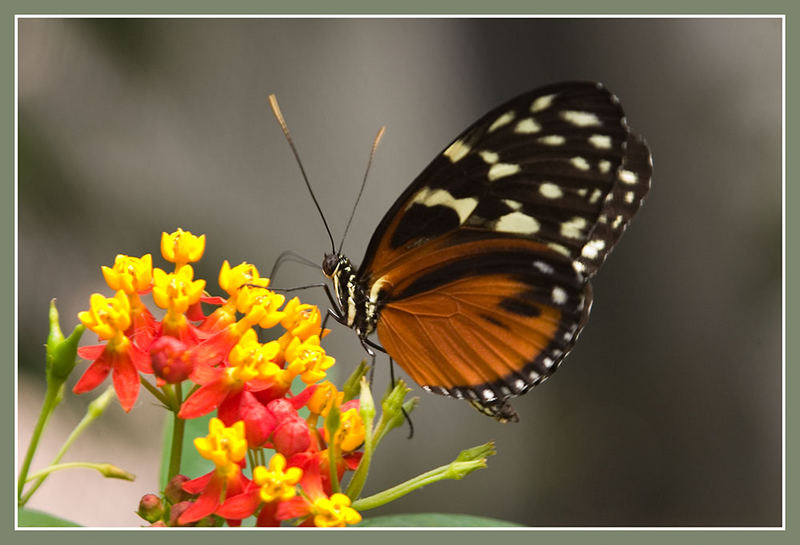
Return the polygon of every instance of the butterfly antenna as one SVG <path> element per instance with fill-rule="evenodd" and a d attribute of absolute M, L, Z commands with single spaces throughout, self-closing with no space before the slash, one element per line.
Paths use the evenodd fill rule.
<path fill-rule="evenodd" d="M 270 94 L 268 98 L 272 110 L 288 142 L 298 164 L 303 178 L 315 205 L 323 222 L 331 243 L 331 249 L 335 252 L 335 243 L 331 231 L 321 208 L 313 191 L 296 148 L 290 135 L 288 127 L 281 112 L 276 98 L 274 94 Z"/>
<path fill-rule="evenodd" d="M 340 253 L 344 242 L 355 214 L 356 209 L 364 191 L 368 175 L 376 150 L 385 131 L 385 125 L 379 129 L 372 145 L 365 173 L 358 195 L 347 223 L 337 253 Z"/>

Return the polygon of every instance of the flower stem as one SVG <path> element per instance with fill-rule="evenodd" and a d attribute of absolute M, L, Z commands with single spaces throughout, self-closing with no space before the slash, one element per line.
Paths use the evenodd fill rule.
<path fill-rule="evenodd" d="M 393 487 L 368 497 L 354 501 L 352 507 L 358 511 L 362 511 L 378 507 L 395 500 L 419 488 L 438 481 L 448 479 L 460 479 L 473 471 L 486 467 L 486 456 L 494 453 L 492 443 L 461 452 L 458 458 L 449 464 L 434 469 Z"/>
<path fill-rule="evenodd" d="M 56 466 L 61 459 L 70 447 L 84 430 L 95 420 L 101 415 L 115 395 L 113 386 L 108 386 L 104 393 L 90 403 L 86 414 L 70 434 L 53 460 L 50 467 Z M 38 479 L 20 500 L 19 505 L 22 506 L 26 503 L 47 477 L 49 473 L 37 472 Z M 34 479 L 32 477 L 24 477 L 21 473 L 19 482 L 23 483 Z"/>
<path fill-rule="evenodd" d="M 80 467 L 94 469 L 101 473 L 104 476 L 110 478 L 117 478 L 125 480 L 134 481 L 136 476 L 111 464 L 105 463 L 77 462 L 69 462 L 61 464 L 53 464 L 31 475 L 28 479 L 28 481 L 36 479 L 42 481 L 50 474 L 56 471 L 65 469 L 80 468 Z"/>
<path fill-rule="evenodd" d="M 140 379 L 141 384 L 169 410 L 174 410 L 173 405 L 164 392 L 149 382 L 145 377 L 141 376 Z"/>
<path fill-rule="evenodd" d="M 50 416 L 62 398 L 64 384 L 55 385 L 52 383 L 48 383 L 44 401 L 25 456 L 22 467 L 19 474 L 18 488 L 17 492 L 18 496 L 18 505 L 23 506 L 33 492 L 29 492 L 23 499 L 23 490 L 34 454 Z"/>
<path fill-rule="evenodd" d="M 167 483 L 179 473 L 182 456 L 182 449 L 184 437 L 185 425 L 186 421 L 178 417 L 177 410 L 173 415 L 173 429 L 169 464 L 167 478 Z M 179 402 L 178 407 L 182 398 L 182 392 L 181 383 L 175 385 L 176 398 Z"/>
<path fill-rule="evenodd" d="M 346 494 L 352 500 L 358 497 L 365 485 L 375 445 L 373 438 L 373 422 L 375 414 L 374 402 L 367 381 L 362 376 L 361 383 L 360 406 L 361 417 L 365 427 L 365 434 L 363 455 L 356 470 L 353 475 L 348 485 Z"/>

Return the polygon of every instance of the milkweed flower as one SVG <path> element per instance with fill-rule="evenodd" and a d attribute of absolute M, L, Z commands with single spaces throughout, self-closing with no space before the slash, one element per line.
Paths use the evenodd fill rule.
<path fill-rule="evenodd" d="M 128 412 L 137 400 L 141 382 L 167 408 L 177 413 L 173 429 L 183 429 L 185 420 L 217 411 L 209 423 L 209 434 L 193 441 L 199 454 L 214 464 L 214 470 L 195 479 L 176 474 L 181 462 L 180 448 L 174 442 L 169 464 L 169 483 L 160 496 L 145 496 L 139 512 L 152 526 L 218 525 L 223 518 L 233 527 L 245 518 L 255 516 L 257 526 L 277 526 L 290 519 L 307 526 L 333 527 L 357 524 L 362 518 L 349 496 L 338 492 L 347 471 L 354 471 L 347 493 L 358 498 L 376 442 L 375 430 L 388 429 L 402 422 L 394 413 L 373 428 L 374 411 L 362 364 L 340 391 L 326 378 L 335 361 L 320 344 L 326 334 L 319 308 L 270 290 L 270 279 L 261 277 L 256 267 L 245 262 L 232 266 L 224 261 L 217 281 L 227 298 L 206 294 L 206 281 L 196 277 L 192 264 L 204 254 L 205 238 L 180 229 L 171 234 L 162 234 L 161 255 L 175 266 L 171 272 L 153 266 L 150 253 L 139 258 L 118 254 L 112 266 L 101 270 L 114 296 L 91 295 L 89 309 L 78 314 L 82 323 L 98 335 L 103 344 L 79 348 L 78 354 L 92 361 L 73 390 L 83 394 L 99 385 L 110 373 L 121 406 Z M 147 293 L 164 313 L 158 321 L 141 299 Z M 271 340 L 259 341 L 259 334 L 280 324 L 284 331 Z M 365 509 L 375 505 L 374 494 L 367 503 L 355 503 Z M 252 481 L 244 475 L 249 463 Z M 156 509 L 160 497 L 166 510 Z M 363 406 L 356 396 L 358 383 Z M 325 418 L 325 425 L 318 428 L 320 417 Z M 154 386 L 146 375 L 155 375 Z M 216 307 L 206 315 L 203 308 Z"/>
<path fill-rule="evenodd" d="M 228 498 L 223 505 L 217 509 L 216 514 L 227 519 L 236 519 L 241 520 L 250 516 L 261 506 L 256 522 L 257 526 L 263 527 L 270 526 L 277 526 L 281 523 L 275 516 L 277 508 L 280 502 L 289 500 L 297 495 L 296 486 L 304 473 L 299 467 L 287 467 L 287 460 L 282 454 L 276 453 L 271 458 L 267 467 L 257 465 L 253 470 L 253 479 L 242 494 Z"/>
<path fill-rule="evenodd" d="M 97 293 L 93 294 L 90 299 L 90 310 L 79 312 L 78 317 L 86 327 L 97 334 L 101 340 L 107 341 L 105 345 L 82 347 L 78 349 L 78 355 L 92 362 L 74 387 L 73 392 L 77 394 L 85 393 L 94 389 L 111 373 L 116 394 L 123 409 L 127 412 L 132 408 L 138 396 L 140 383 L 139 372 L 153 373 L 146 353 L 136 346 L 124 333 L 131 326 L 130 303 L 124 292 L 120 290 L 111 299 Z"/>
<path fill-rule="evenodd" d="M 180 516 L 178 520 L 179 524 L 187 524 L 201 519 L 214 513 L 224 499 L 241 493 L 248 481 L 242 474 L 241 469 L 248 447 L 244 432 L 244 422 L 238 422 L 227 428 L 219 418 L 212 418 L 209 423 L 209 434 L 205 437 L 196 438 L 193 443 L 200 455 L 214 463 L 215 469 L 202 477 L 184 483 L 183 487 L 186 492 L 201 495 Z"/>
<path fill-rule="evenodd" d="M 352 507 L 350 498 L 346 495 L 341 493 L 327 494 L 323 488 L 319 464 L 311 462 L 303 471 L 303 476 L 300 483 L 304 492 L 304 496 L 296 496 L 281 503 L 278 507 L 275 516 L 277 520 L 302 519 L 305 526 L 329 527 L 342 527 L 359 523 L 362 518 L 359 512 Z"/>
<path fill-rule="evenodd" d="M 170 234 L 163 232 L 161 240 L 161 252 L 164 259 L 175 264 L 177 270 L 187 263 L 199 261 L 204 254 L 206 235 L 196 236 L 191 233 L 180 228 L 176 231 Z"/>
<path fill-rule="evenodd" d="M 113 267 L 101 266 L 103 277 L 110 288 L 114 291 L 123 291 L 128 297 L 130 306 L 131 324 L 128 331 L 128 335 L 139 347 L 146 349 L 156 335 L 157 323 L 149 310 L 140 299 L 140 294 L 147 293 L 152 289 L 153 277 L 152 254 L 146 254 L 140 258 L 132 257 L 119 253 L 115 258 Z"/>

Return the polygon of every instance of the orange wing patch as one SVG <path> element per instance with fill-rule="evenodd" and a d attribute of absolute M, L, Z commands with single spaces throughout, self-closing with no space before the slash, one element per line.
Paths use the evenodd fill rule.
<path fill-rule="evenodd" d="M 502 303 L 524 298 L 531 286 L 506 275 L 486 275 L 463 278 L 443 285 L 434 290 L 389 303 L 381 310 L 381 318 L 378 323 L 378 335 L 382 344 L 414 381 L 425 386 L 453 389 L 473 389 L 488 383 L 506 382 L 514 389 L 519 380 L 526 384 L 531 382 L 523 373 L 526 367 L 538 359 L 547 349 L 557 335 L 562 321 L 562 313 L 550 305 L 526 302 L 527 316 L 507 309 Z"/>

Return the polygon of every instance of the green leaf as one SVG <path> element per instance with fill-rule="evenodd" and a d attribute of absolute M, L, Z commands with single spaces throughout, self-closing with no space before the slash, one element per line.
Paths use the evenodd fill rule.
<path fill-rule="evenodd" d="M 363 519 L 357 526 L 364 527 L 517 527 L 522 525 L 512 522 L 485 517 L 460 514 L 436 513 L 421 513 L 417 514 L 403 514 L 372 517 Z"/>
<path fill-rule="evenodd" d="M 22 508 L 18 512 L 18 523 L 20 527 L 80 527 L 80 525 L 70 521 L 56 517 L 47 513 L 35 510 Z"/>

